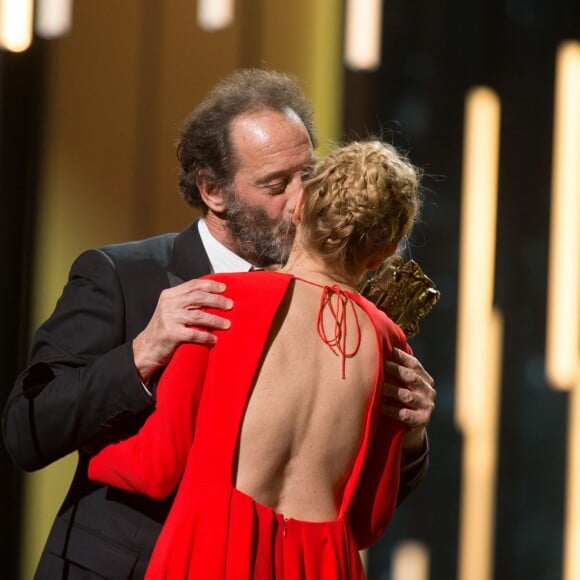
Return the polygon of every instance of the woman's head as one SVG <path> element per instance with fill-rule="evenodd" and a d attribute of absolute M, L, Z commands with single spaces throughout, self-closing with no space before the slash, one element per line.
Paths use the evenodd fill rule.
<path fill-rule="evenodd" d="M 385 251 L 394 249 L 409 232 L 418 216 L 421 204 L 419 186 L 420 172 L 400 153 L 391 145 L 378 141 L 352 142 L 335 149 L 315 168 L 312 176 L 307 180 L 304 202 L 301 212 L 301 224 L 305 243 L 327 263 L 345 273 L 350 274 L 359 270 L 373 258 L 379 256 L 386 257 Z"/>

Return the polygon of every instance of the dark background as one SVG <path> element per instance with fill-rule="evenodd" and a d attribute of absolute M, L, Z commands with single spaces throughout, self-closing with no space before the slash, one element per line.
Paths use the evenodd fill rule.
<path fill-rule="evenodd" d="M 497 580 L 553 580 L 561 578 L 567 411 L 567 395 L 552 390 L 544 378 L 544 361 L 555 60 L 556 49 L 562 40 L 580 38 L 579 2 L 566 0 L 452 1 L 439 2 L 398 0 L 385 3 L 383 30 L 383 64 L 377 73 L 350 73 L 347 87 L 346 131 L 363 132 L 363 125 L 386 135 L 408 150 L 413 161 L 427 171 L 424 222 L 415 232 L 412 255 L 420 263 L 428 264 L 443 296 L 411 345 L 437 381 L 437 407 L 429 431 L 432 443 L 431 468 L 426 481 L 398 511 L 390 528 L 371 553 L 369 577 L 389 579 L 389 557 L 392 546 L 401 539 L 416 538 L 430 546 L 432 580 L 456 578 L 462 442 L 454 421 L 454 380 L 458 250 L 464 97 L 470 86 L 485 84 L 496 90 L 501 100 L 501 132 L 497 240 L 495 304 L 503 313 L 505 328 L 502 375 L 494 576 Z M 356 107 L 366 99 L 369 106 Z"/>
<path fill-rule="evenodd" d="M 36 199 L 39 155 L 42 132 L 43 57 L 44 47 L 40 41 L 26 52 L 19 54 L 0 52 L 0 245 L 3 255 L 3 265 L 0 277 L 0 368 L 4 369 L 5 380 L 1 383 L 0 397 L 3 405 L 18 371 L 24 366 L 28 342 L 29 314 L 28 306 L 30 297 L 35 203 Z M 22 475 L 11 463 L 4 446 L 0 446 L 0 548 L 1 576 L 9 580 L 18 578 L 18 560 L 22 491 Z"/>
<path fill-rule="evenodd" d="M 495 579 L 554 580 L 561 577 L 566 441 L 567 395 L 552 390 L 544 379 L 544 356 L 555 52 L 562 39 L 580 39 L 579 1 L 575 0 L 445 0 L 387 0 L 384 6 L 382 67 L 373 73 L 346 72 L 344 125 L 345 137 L 379 134 L 407 150 L 412 160 L 426 171 L 424 220 L 415 230 L 411 256 L 428 267 L 443 295 L 411 346 L 437 382 L 437 408 L 430 427 L 431 469 L 425 482 L 399 510 L 383 539 L 370 553 L 369 578 L 390 578 L 390 548 L 401 539 L 414 538 L 424 541 L 431 551 L 431 580 L 448 580 L 456 576 L 462 439 L 454 423 L 455 340 L 463 112 L 465 93 L 472 85 L 487 84 L 497 91 L 502 103 L 495 302 L 505 318 L 495 548 Z M 0 395 L 4 401 L 19 369 L 23 366 L 28 340 L 28 310 L 39 153 L 41 149 L 44 59 L 50 45 L 36 40 L 27 52 L 19 54 L 0 53 L 0 238 L 4 262 L 0 279 L 0 364 L 4 374 Z M 16 578 L 21 498 L 21 476 L 12 466 L 4 448 L 0 446 L 0 558 L 3 578 Z"/>

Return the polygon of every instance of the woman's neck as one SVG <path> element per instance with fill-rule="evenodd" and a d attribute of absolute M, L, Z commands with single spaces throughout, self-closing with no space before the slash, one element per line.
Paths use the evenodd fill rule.
<path fill-rule="evenodd" d="M 299 250 L 295 247 L 291 252 L 286 265 L 280 270 L 321 284 L 338 284 L 352 290 L 356 289 L 357 283 L 363 273 L 350 275 L 346 273 L 341 273 L 327 264 L 319 258 L 314 256 L 309 252 L 303 249 Z"/>

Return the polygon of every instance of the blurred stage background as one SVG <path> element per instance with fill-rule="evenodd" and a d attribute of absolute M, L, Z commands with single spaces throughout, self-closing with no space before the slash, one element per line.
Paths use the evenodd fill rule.
<path fill-rule="evenodd" d="M 579 355 L 580 293 L 580 3 L 576 0 L 384 0 L 382 16 L 376 17 L 381 61 L 370 70 L 357 70 L 343 60 L 349 6 L 338 0 L 236 0 L 233 22 L 221 31 L 201 30 L 195 0 L 85 0 L 74 3 L 72 29 L 64 36 L 48 40 L 36 35 L 28 49 L 16 53 L 0 49 L 0 237 L 5 261 L 0 282 L 0 365 L 5 371 L 0 396 L 4 402 L 25 359 L 31 332 L 50 314 L 74 258 L 86 248 L 180 230 L 195 217 L 179 197 L 174 143 L 182 120 L 219 78 L 238 67 L 265 66 L 297 75 L 312 102 L 323 155 L 332 141 L 378 134 L 404 148 L 425 173 L 425 218 L 415 231 L 409 253 L 436 282 L 443 296 L 411 345 L 435 380 L 439 397 L 430 429 L 431 467 L 425 483 L 401 506 L 385 536 L 367 555 L 370 580 L 573 580 L 580 577 L 580 549 L 579 414 L 574 395 L 580 391 Z M 71 456 L 36 474 L 18 473 L 0 447 L 0 577 L 30 579 L 53 517 L 68 487 L 76 457 Z M 371 7 L 374 1 L 354 0 L 355 13 Z M 570 196 L 558 210 L 558 190 Z M 572 169 L 571 177 L 561 177 L 560 169 Z M 0 0 L 2 10 L 13 0 Z"/>

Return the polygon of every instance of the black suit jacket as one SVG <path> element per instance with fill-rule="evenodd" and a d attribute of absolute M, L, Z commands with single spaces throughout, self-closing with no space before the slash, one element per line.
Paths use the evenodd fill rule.
<path fill-rule="evenodd" d="M 53 314 L 38 330 L 32 344 L 29 366 L 17 379 L 3 412 L 4 442 L 15 463 L 25 470 L 39 469 L 75 450 L 79 450 L 79 462 L 72 484 L 51 531 L 35 578 L 50 579 L 73 577 L 75 568 L 91 570 L 103 578 L 120 579 L 142 577 L 153 546 L 172 500 L 156 502 L 89 482 L 86 476 L 86 460 L 95 449 L 138 428 L 153 408 L 154 402 L 143 389 L 134 366 L 131 341 L 150 321 L 162 290 L 183 281 L 210 273 L 210 266 L 195 223 L 180 234 L 169 234 L 141 241 L 111 246 L 85 252 L 73 263 L 67 284 Z"/>
<path fill-rule="evenodd" d="M 183 232 L 87 251 L 76 260 L 71 269 L 68 281 L 52 315 L 35 333 L 28 368 L 20 374 L 6 404 L 2 419 L 5 444 L 15 463 L 27 471 L 39 469 L 74 451 L 79 451 L 79 462 L 72 484 L 51 530 L 35 578 L 39 580 L 56 580 L 60 578 L 107 578 L 113 580 L 143 577 L 154 544 L 170 507 L 172 498 L 159 502 L 91 482 L 87 478 L 87 461 L 91 454 L 104 445 L 136 431 L 154 407 L 154 401 L 143 389 L 134 366 L 132 340 L 148 324 L 163 288 L 210 273 L 210 265 L 195 222 Z M 416 486 L 427 468 L 424 460 L 402 474 L 399 499 Z M 148 385 L 154 390 L 157 376 Z"/>

